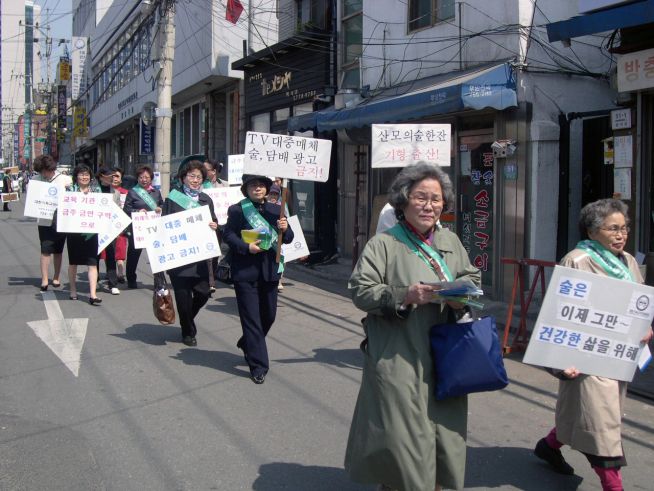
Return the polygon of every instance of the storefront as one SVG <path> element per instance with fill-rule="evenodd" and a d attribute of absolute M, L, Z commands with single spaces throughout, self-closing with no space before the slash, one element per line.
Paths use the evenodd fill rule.
<path fill-rule="evenodd" d="M 313 113 L 316 102 L 328 92 L 333 76 L 330 66 L 329 33 L 312 32 L 285 40 L 259 52 L 232 63 L 233 69 L 244 71 L 244 82 L 246 131 L 285 134 L 289 134 L 287 125 L 289 118 Z M 333 255 L 336 250 L 335 238 L 336 190 L 336 170 L 333 159 L 327 183 L 319 183 L 308 181 L 291 181 L 288 187 L 289 191 L 288 198 L 290 212 L 298 217 L 312 255 L 311 260 L 318 261 Z M 294 131 L 294 135 L 324 137 L 311 130 L 303 132 Z"/>

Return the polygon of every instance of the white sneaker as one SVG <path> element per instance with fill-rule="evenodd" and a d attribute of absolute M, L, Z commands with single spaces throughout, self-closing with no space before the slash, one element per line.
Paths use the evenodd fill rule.
<path fill-rule="evenodd" d="M 280 292 L 284 290 L 284 287 L 280 282 L 278 286 L 278 291 Z"/>
<path fill-rule="evenodd" d="M 114 295 L 120 295 L 120 291 L 117 287 L 113 287 L 112 289 L 111 287 L 111 294 Z"/>

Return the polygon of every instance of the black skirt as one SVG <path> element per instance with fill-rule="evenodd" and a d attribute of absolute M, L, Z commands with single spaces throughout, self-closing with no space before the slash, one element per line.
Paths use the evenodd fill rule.
<path fill-rule="evenodd" d="M 40 243 L 41 253 L 49 255 L 52 254 L 61 254 L 64 248 L 67 234 L 58 232 L 56 230 L 53 226 L 38 225 L 38 231 Z"/>
<path fill-rule="evenodd" d="M 72 233 L 68 233 L 67 237 L 68 257 L 70 265 L 98 266 L 98 255 L 97 251 L 98 247 L 98 241 L 97 234 L 93 234 L 89 239 L 86 234 Z"/>

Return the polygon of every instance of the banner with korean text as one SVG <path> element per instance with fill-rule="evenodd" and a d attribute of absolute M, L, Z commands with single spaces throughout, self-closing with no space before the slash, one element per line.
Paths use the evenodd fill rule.
<path fill-rule="evenodd" d="M 212 199 L 214 205 L 214 209 L 217 219 L 218 225 L 224 225 L 227 221 L 227 212 L 230 205 L 240 202 L 244 197 L 241 191 L 240 187 L 220 187 L 216 188 L 204 188 L 202 191 Z"/>
<path fill-rule="evenodd" d="M 328 181 L 331 152 L 331 141 L 322 139 L 254 132 L 247 132 L 246 137 L 244 156 L 244 173 L 285 178 L 291 179 L 324 182 Z"/>
<path fill-rule="evenodd" d="M 523 361 L 530 364 L 560 369 L 574 366 L 583 374 L 596 375 L 624 381 L 631 381 L 635 373 L 639 357 L 644 346 L 640 346 L 640 341 L 649 329 L 654 315 L 654 288 L 648 286 L 615 279 L 575 269 L 556 266 L 548 288 Z"/>
<path fill-rule="evenodd" d="M 388 168 L 403 167 L 420 161 L 424 161 L 444 166 L 451 166 L 451 124 L 372 124 L 372 131 L 371 168 Z"/>
<path fill-rule="evenodd" d="M 283 254 L 285 263 L 287 263 L 310 255 L 310 251 L 303 233 L 298 217 L 295 215 L 288 217 L 289 226 L 293 232 L 294 236 L 293 242 L 289 244 L 282 244 L 282 253 Z"/>
<path fill-rule="evenodd" d="M 53 217 L 58 205 L 59 197 L 65 190 L 63 185 L 56 183 L 50 183 L 34 179 L 29 181 L 27 189 L 26 199 L 24 211 L 24 216 L 47 220 L 51 220 Z"/>
<path fill-rule="evenodd" d="M 157 225 L 157 221 L 160 215 L 155 211 L 138 211 L 132 213 L 132 230 L 135 249 L 142 249 L 152 242 L 153 238 L 156 237 Z"/>
<path fill-rule="evenodd" d="M 202 206 L 158 218 L 156 226 L 156 236 L 146 248 L 152 272 L 156 273 L 200 261 L 220 256 L 220 250 L 216 232 L 209 227 L 209 223 L 212 221 L 208 206 Z"/>
<path fill-rule="evenodd" d="M 242 180 L 244 161 L 244 156 L 245 155 L 241 154 L 228 155 L 227 171 L 228 175 L 227 179 L 230 186 L 242 184 Z"/>

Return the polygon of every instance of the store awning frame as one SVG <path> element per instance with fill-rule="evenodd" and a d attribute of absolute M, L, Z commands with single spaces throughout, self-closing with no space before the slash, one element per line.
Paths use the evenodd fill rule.
<path fill-rule="evenodd" d="M 583 15 L 576 16 L 569 19 L 548 24 L 546 28 L 549 42 L 563 41 L 578 37 L 651 23 L 654 23 L 654 0 L 644 0 L 637 2 L 623 5 Z"/>
<path fill-rule="evenodd" d="M 289 119 L 288 126 L 289 131 L 297 131 L 314 129 L 321 133 L 340 129 L 359 128 L 377 124 L 402 122 L 469 110 L 479 110 L 487 108 L 502 110 L 517 106 L 516 82 L 514 69 L 510 63 L 506 62 L 488 67 L 474 69 L 462 74 L 444 79 L 441 75 L 432 83 L 411 91 L 411 84 L 387 90 L 385 94 L 365 100 L 355 107 L 315 112 Z M 397 94 L 401 89 L 407 92 Z M 425 84 L 425 79 L 419 83 Z M 390 96 L 391 91 L 396 93 Z"/>

